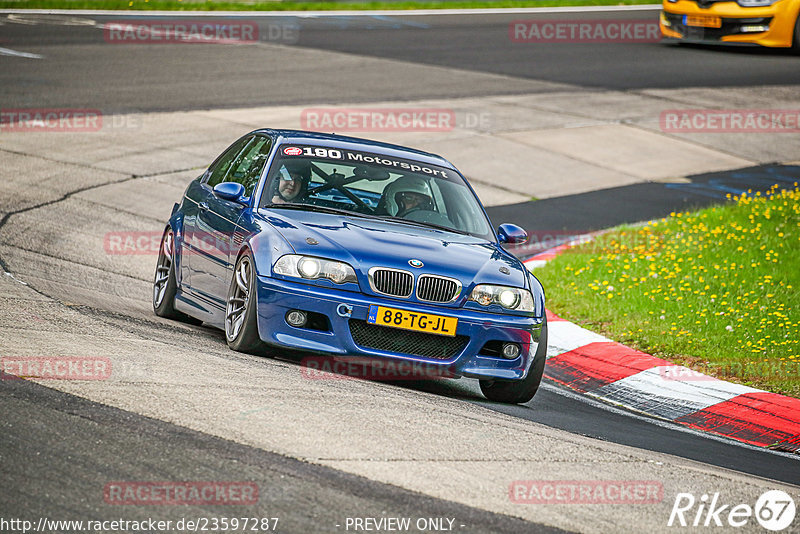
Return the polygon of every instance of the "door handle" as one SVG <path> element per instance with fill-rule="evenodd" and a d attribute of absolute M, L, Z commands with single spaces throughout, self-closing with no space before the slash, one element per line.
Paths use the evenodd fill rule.
<path fill-rule="evenodd" d="M 208 204 L 205 202 L 201 202 L 198 204 L 198 208 L 202 211 L 207 211 L 209 208 Z"/>

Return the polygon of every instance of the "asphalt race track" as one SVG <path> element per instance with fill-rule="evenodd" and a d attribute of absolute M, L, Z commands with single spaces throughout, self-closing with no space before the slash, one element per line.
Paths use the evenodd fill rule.
<path fill-rule="evenodd" d="M 31 24 L 4 24 L 1 47 L 36 53 L 47 51 L 47 61 L 15 61 L 0 73 L 4 106 L 83 106 L 113 111 L 153 111 L 309 103 L 367 102 L 371 101 L 525 93 L 533 87 L 526 79 L 585 87 L 630 90 L 653 88 L 788 85 L 800 83 L 799 58 L 781 50 L 707 48 L 641 43 L 587 46 L 581 43 L 537 44 L 512 43 L 507 34 L 511 20 L 536 18 L 526 14 L 480 16 L 334 16 L 313 18 L 263 17 L 257 19 L 263 38 L 270 39 L 270 29 L 277 33 L 270 42 L 282 46 L 265 51 L 257 47 L 107 46 L 100 28 L 63 19 L 51 23 L 42 15 L 16 15 Z M 357 61 L 316 61 L 303 52 L 307 49 L 344 52 L 350 54 L 444 67 L 452 70 L 426 76 L 397 63 L 386 63 L 380 68 Z M 651 9 L 630 13 L 537 15 L 542 19 L 629 18 L 639 20 L 657 20 L 657 11 Z M 465 80 L 457 71 L 500 74 L 506 79 Z M 120 16 L 91 17 L 98 21 L 126 20 Z"/>
<path fill-rule="evenodd" d="M 102 24 L 120 16 L 20 14 L 0 17 L 0 103 L 3 108 L 90 108 L 119 119 L 123 127 L 90 134 L 0 131 L 0 268 L 0 356 L 98 355 L 112 359 L 115 375 L 102 383 L 0 379 L 0 473 L 0 519 L 176 519 L 220 516 L 280 517 L 277 532 L 347 532 L 347 517 L 449 518 L 459 532 L 612 532 L 635 525 L 645 531 L 664 532 L 677 493 L 721 493 L 728 503 L 750 502 L 768 489 L 782 489 L 799 496 L 800 457 L 762 450 L 693 432 L 586 399 L 548 381 L 527 406 L 504 406 L 485 401 L 472 380 L 390 384 L 363 381 L 303 379 L 295 355 L 269 359 L 230 352 L 220 331 L 159 320 L 149 308 L 154 255 L 110 255 L 102 240 L 110 232 L 159 231 L 185 186 L 231 140 L 262 120 L 294 121 L 304 105 L 452 102 L 453 109 L 492 109 L 494 122 L 484 130 L 460 128 L 448 136 L 387 137 L 466 160 L 479 194 L 495 195 L 488 209 L 493 222 L 515 221 L 527 228 L 585 231 L 661 217 L 672 211 L 721 201 L 728 190 L 764 189 L 777 177 L 785 186 L 800 175 L 797 134 L 767 139 L 679 135 L 670 141 L 703 150 L 676 172 L 638 165 L 651 156 L 637 152 L 622 171 L 607 161 L 584 161 L 562 146 L 551 149 L 575 164 L 599 169 L 594 182 L 531 184 L 527 168 L 494 185 L 464 147 L 478 135 L 488 135 L 502 147 L 523 147 L 520 131 L 536 128 L 513 120 L 520 102 L 544 102 L 532 110 L 550 127 L 567 135 L 582 127 L 634 128 L 657 151 L 655 128 L 633 116 L 637 106 L 700 106 L 718 97 L 741 107 L 796 107 L 800 93 L 800 58 L 783 51 L 637 43 L 608 45 L 511 43 L 508 22 L 518 19 L 656 19 L 655 9 L 628 12 L 466 15 L 370 15 L 257 17 L 263 42 L 253 45 L 114 45 L 104 39 Z M 259 487 L 258 503 L 248 506 L 119 506 L 104 501 L 103 488 L 112 481 L 254 481 Z M 658 480 L 665 490 L 661 503 L 633 505 L 519 505 L 508 499 L 510 482 L 533 480 Z M 706 157 L 715 164 L 686 171 Z M 754 521 L 737 531 L 760 531 Z"/>

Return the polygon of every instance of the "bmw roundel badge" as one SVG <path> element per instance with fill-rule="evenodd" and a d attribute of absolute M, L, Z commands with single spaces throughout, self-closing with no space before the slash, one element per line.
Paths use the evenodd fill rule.
<path fill-rule="evenodd" d="M 417 259 L 410 259 L 408 262 L 410 266 L 417 268 L 420 268 L 424 266 L 423 262 Z"/>

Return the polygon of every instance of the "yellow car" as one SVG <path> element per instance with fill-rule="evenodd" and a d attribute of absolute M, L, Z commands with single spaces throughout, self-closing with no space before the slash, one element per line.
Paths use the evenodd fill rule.
<path fill-rule="evenodd" d="M 660 27 L 664 37 L 690 42 L 745 44 L 754 44 L 772 47 L 791 47 L 800 50 L 800 0 L 663 0 L 663 8 L 660 17 Z"/>

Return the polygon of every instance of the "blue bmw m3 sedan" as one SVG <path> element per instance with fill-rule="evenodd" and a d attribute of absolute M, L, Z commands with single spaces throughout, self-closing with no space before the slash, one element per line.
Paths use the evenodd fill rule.
<path fill-rule="evenodd" d="M 164 229 L 153 286 L 153 307 L 158 316 L 206 323 L 224 330 L 228 346 L 237 351 L 292 350 L 318 355 L 367 358 L 377 361 L 413 362 L 441 370 L 443 376 L 476 378 L 488 400 L 520 404 L 532 399 L 541 381 L 546 358 L 547 330 L 543 287 L 536 278 L 502 244 L 526 241 L 526 232 L 513 224 L 492 225 L 472 188 L 454 166 L 439 156 L 399 146 L 342 136 L 290 130 L 260 129 L 243 136 L 222 153 L 203 174 L 190 183 Z"/>

